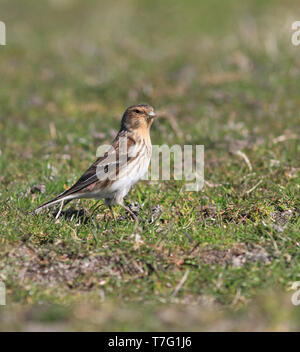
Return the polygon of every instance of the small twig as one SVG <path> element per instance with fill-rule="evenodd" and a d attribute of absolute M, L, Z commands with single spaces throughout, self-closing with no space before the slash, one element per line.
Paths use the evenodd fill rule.
<path fill-rule="evenodd" d="M 53 140 L 55 140 L 57 137 L 56 128 L 54 123 L 52 122 L 50 122 L 49 125 L 50 135 Z"/>
<path fill-rule="evenodd" d="M 210 188 L 218 187 L 223 186 L 223 184 L 210 182 L 210 181 L 205 180 L 204 182 L 206 186 L 208 186 Z"/>
<path fill-rule="evenodd" d="M 185 282 L 189 274 L 190 270 L 188 268 L 185 273 L 179 283 L 176 287 L 171 295 L 171 298 L 174 298 Z"/>
<path fill-rule="evenodd" d="M 201 241 L 197 242 L 196 244 L 191 250 L 188 254 L 189 255 L 191 255 L 194 251 L 201 243 Z"/>
<path fill-rule="evenodd" d="M 262 182 L 262 181 L 261 179 L 258 183 L 249 190 L 244 193 L 248 195 L 249 194 L 259 186 Z"/>
<path fill-rule="evenodd" d="M 281 142 L 283 142 L 287 140 L 296 139 L 298 138 L 298 136 L 294 134 L 290 134 L 292 135 L 282 135 L 275 138 L 274 138 L 272 142 L 275 144 Z"/>
<path fill-rule="evenodd" d="M 248 157 L 247 156 L 246 154 L 239 150 L 236 152 L 233 153 L 240 156 L 241 156 L 246 163 L 250 171 L 254 170 L 253 169 Z"/>
<path fill-rule="evenodd" d="M 61 203 L 61 205 L 57 214 L 55 218 L 57 220 L 59 217 L 62 211 L 64 204 L 64 199 Z"/>
<path fill-rule="evenodd" d="M 276 255 L 280 254 L 280 252 L 276 242 L 273 236 L 270 232 L 267 231 L 267 233 L 271 240 L 275 249 L 275 253 Z M 268 226 L 269 225 L 264 222 L 263 220 L 262 223 L 264 226 Z M 269 226 L 272 226 L 271 223 Z"/>

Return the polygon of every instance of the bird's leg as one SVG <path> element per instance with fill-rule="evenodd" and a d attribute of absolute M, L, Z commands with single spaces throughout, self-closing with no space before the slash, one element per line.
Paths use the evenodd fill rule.
<path fill-rule="evenodd" d="M 115 222 L 116 220 L 116 218 L 113 210 L 111 205 L 109 205 L 109 208 L 114 219 Z"/>
<path fill-rule="evenodd" d="M 55 219 L 57 220 L 59 217 L 62 211 L 64 204 L 64 199 L 61 203 L 58 213 L 56 215 Z"/>
<path fill-rule="evenodd" d="M 127 207 L 123 204 L 121 203 L 117 203 L 122 207 L 128 212 L 129 212 L 132 217 L 135 221 L 138 219 L 136 215 Z"/>
<path fill-rule="evenodd" d="M 109 208 L 111 213 L 114 220 L 115 222 L 116 220 L 116 218 L 113 210 L 112 207 L 113 202 L 112 199 L 108 198 L 107 197 L 104 201 L 105 205 L 107 205 Z"/>

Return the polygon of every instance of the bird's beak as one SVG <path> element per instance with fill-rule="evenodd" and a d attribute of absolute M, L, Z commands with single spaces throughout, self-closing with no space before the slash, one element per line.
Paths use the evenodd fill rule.
<path fill-rule="evenodd" d="M 151 118 L 154 118 L 156 115 L 154 111 L 151 111 L 149 114 L 150 119 Z"/>

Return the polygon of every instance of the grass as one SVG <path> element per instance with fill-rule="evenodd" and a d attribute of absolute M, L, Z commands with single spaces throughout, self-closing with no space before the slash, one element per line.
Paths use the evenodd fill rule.
<path fill-rule="evenodd" d="M 7 29 L 7 46 L 0 47 L 0 162 L 1 166 L 0 277 L 7 287 L 7 306 L 0 308 L 0 330 L 68 329 L 73 330 L 298 330 L 300 322 L 300 310 L 290 302 L 292 282 L 300 280 L 299 181 L 299 48 L 291 45 L 291 24 L 300 8 L 296 1 L 250 1 L 246 2 L 180 1 L 50 1 L 28 0 L 26 4 L 1 1 L 0 12 Z M 138 225 L 128 219 L 122 208 L 115 208 L 119 220 L 114 223 L 105 205 L 101 206 L 94 221 L 82 221 L 94 201 L 74 202 L 66 216 L 55 221 L 51 211 L 37 216 L 28 215 L 30 211 L 71 185 L 95 158 L 97 146 L 111 142 L 119 126 L 121 114 L 128 105 L 142 102 L 151 103 L 160 114 L 151 131 L 153 144 L 203 144 L 205 148 L 205 185 L 201 192 L 184 192 L 180 182 L 140 182 L 129 194 L 125 201 L 138 207 L 141 220 Z"/>

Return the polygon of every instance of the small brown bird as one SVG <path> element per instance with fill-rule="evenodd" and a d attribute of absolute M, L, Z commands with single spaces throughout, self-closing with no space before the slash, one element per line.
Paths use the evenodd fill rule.
<path fill-rule="evenodd" d="M 56 217 L 58 218 L 62 210 L 65 201 L 68 202 L 74 199 L 86 198 L 99 199 L 104 199 L 106 205 L 108 205 L 113 215 L 112 205 L 117 204 L 121 206 L 135 218 L 135 214 L 127 207 L 123 203 L 123 199 L 127 194 L 132 186 L 140 180 L 147 171 L 150 161 L 152 150 L 150 135 L 150 130 L 155 114 L 153 108 L 148 105 L 141 104 L 128 107 L 122 118 L 120 131 L 118 133 L 109 149 L 92 164 L 73 186 L 55 198 L 37 208 L 35 211 L 36 215 L 43 209 L 57 203 L 62 203 Z"/>

